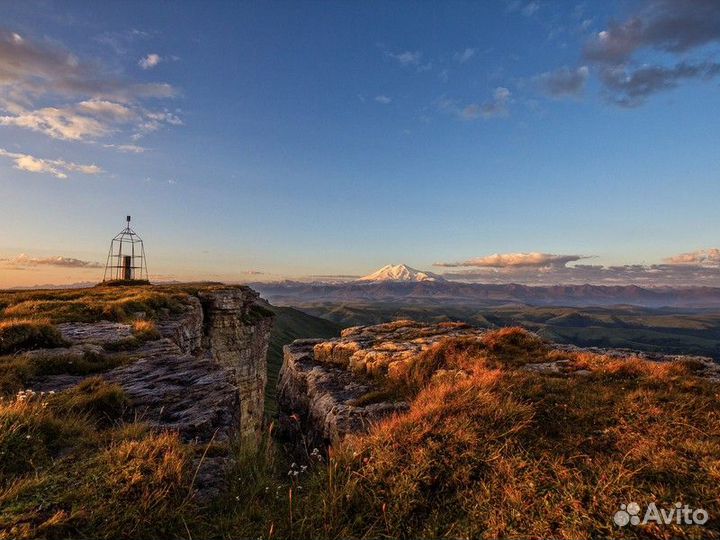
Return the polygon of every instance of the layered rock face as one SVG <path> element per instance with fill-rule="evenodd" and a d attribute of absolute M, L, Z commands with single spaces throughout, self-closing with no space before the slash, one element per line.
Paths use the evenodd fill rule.
<path fill-rule="evenodd" d="M 381 396 L 381 389 L 377 382 L 365 377 L 358 376 L 338 365 L 317 360 L 313 348 L 326 344 L 323 340 L 307 340 L 297 340 L 284 348 L 284 360 L 278 383 L 278 402 L 280 410 L 280 432 L 287 437 L 296 440 L 301 437 L 308 446 L 321 448 L 341 439 L 349 433 L 366 431 L 375 422 L 390 414 L 407 410 L 408 404 L 381 399 L 372 403 L 363 404 L 363 399 L 376 393 Z"/>
<path fill-rule="evenodd" d="M 424 324 L 412 321 L 398 321 L 380 325 L 350 328 L 343 331 L 340 338 L 329 340 L 298 340 L 284 347 L 284 360 L 277 389 L 281 423 L 286 435 L 318 447 L 339 441 L 349 434 L 366 432 L 373 423 L 391 414 L 408 410 L 408 403 L 394 400 L 383 388 L 382 380 L 398 379 L 425 350 L 442 341 L 454 338 L 481 342 L 488 330 L 474 328 L 461 323 Z M 584 352 L 616 359 L 637 357 L 660 362 L 679 359 L 692 360 L 703 366 L 702 375 L 720 381 L 720 366 L 709 358 L 668 356 L 656 354 L 644 354 L 626 350 L 582 349 L 571 346 L 547 346 L 556 351 L 552 361 L 528 363 L 519 368 L 551 376 L 586 376 L 590 371 L 570 371 L 570 362 L 563 356 L 562 351 L 575 354 Z M 435 378 L 463 376 L 463 372 L 449 372 L 441 369 L 435 372 Z"/>
<path fill-rule="evenodd" d="M 258 303 L 259 295 L 250 289 L 244 288 L 227 288 L 210 291 L 201 291 L 198 295 L 205 315 L 203 325 L 202 347 L 214 361 L 232 371 L 235 385 L 241 397 L 240 406 L 241 432 L 245 435 L 251 435 L 262 427 L 264 408 L 264 395 L 267 378 L 266 358 L 272 324 L 272 314 Z"/>
<path fill-rule="evenodd" d="M 278 384 L 278 401 L 281 411 L 281 425 L 292 437 L 294 431 L 300 431 L 310 444 L 317 446 L 332 444 L 351 433 L 367 431 L 372 424 L 391 414 L 408 410 L 407 402 L 385 398 L 381 378 L 400 370 L 425 350 L 439 341 L 453 337 L 478 335 L 482 332 L 462 323 L 423 324 L 412 321 L 398 321 L 374 326 L 355 327 L 344 330 L 339 338 L 328 340 L 298 340 L 284 347 L 284 360 Z"/>
<path fill-rule="evenodd" d="M 185 442 L 204 446 L 211 442 L 220 443 L 211 456 L 197 457 L 192 466 L 196 472 L 195 486 L 201 499 L 210 499 L 223 488 L 223 469 L 230 458 L 230 444 L 225 444 L 238 435 L 244 439 L 255 439 L 263 421 L 263 399 L 266 380 L 266 357 L 273 317 L 259 302 L 259 295 L 247 286 L 208 286 L 184 298 L 182 313 L 167 313 L 154 323 L 161 337 L 138 345 L 131 324 L 103 321 L 91 323 L 64 323 L 57 326 L 68 346 L 59 348 L 30 351 L 24 354 L 67 363 L 79 362 L 91 358 L 100 359 L 107 365 L 121 365 L 97 375 L 122 387 L 131 404 L 126 414 L 129 419 L 142 421 L 158 428 L 176 431 Z M 79 383 L 88 376 L 64 374 L 47 376 L 34 382 L 33 390 L 61 392 Z M 140 320 L 144 313 L 136 313 Z"/>
<path fill-rule="evenodd" d="M 261 306 L 257 292 L 242 286 L 210 286 L 186 298 L 184 311 L 180 314 L 161 318 L 156 325 L 162 338 L 147 342 L 136 348 L 116 350 L 117 346 L 133 336 L 131 325 L 104 321 L 93 323 L 65 323 L 57 326 L 69 346 L 65 348 L 32 351 L 27 354 L 55 356 L 69 361 L 91 354 L 121 361 L 123 365 L 100 375 L 107 380 L 120 384 L 132 403 L 134 415 L 159 428 L 177 430 L 183 439 L 196 442 L 225 441 L 238 433 L 243 437 L 252 437 L 256 435 L 263 422 L 263 397 L 266 379 L 266 356 L 273 316 Z M 85 377 L 72 375 L 59 375 L 37 381 L 33 389 L 61 391 L 81 381 Z"/>

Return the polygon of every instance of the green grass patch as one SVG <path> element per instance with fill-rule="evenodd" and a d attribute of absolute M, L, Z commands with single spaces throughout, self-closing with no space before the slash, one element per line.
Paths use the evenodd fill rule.
<path fill-rule="evenodd" d="M 91 377 L 84 380 L 76 386 L 70 389 L 54 395 L 49 400 L 50 406 L 61 412 L 80 413 L 86 413 L 97 422 L 103 425 L 109 425 L 121 419 L 130 406 L 131 402 L 120 385 L 108 382 L 100 377 Z"/>

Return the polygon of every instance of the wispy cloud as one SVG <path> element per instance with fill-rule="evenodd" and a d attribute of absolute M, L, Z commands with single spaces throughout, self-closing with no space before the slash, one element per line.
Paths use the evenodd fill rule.
<path fill-rule="evenodd" d="M 93 38 L 96 42 L 111 48 L 116 55 L 124 55 L 128 54 L 133 45 L 137 42 L 148 39 L 153 35 L 150 32 L 134 28 L 129 30 L 121 31 L 105 32 Z"/>
<path fill-rule="evenodd" d="M 511 97 L 511 93 L 506 87 L 497 87 L 493 93 L 492 99 L 481 103 L 476 103 L 462 104 L 455 100 L 447 98 L 440 99 L 437 103 L 438 109 L 451 113 L 461 119 L 466 120 L 475 120 L 479 118 L 489 119 L 489 118 L 506 116 L 508 113 L 508 107 Z"/>
<path fill-rule="evenodd" d="M 419 51 L 411 51 L 395 52 L 385 51 L 385 55 L 389 58 L 394 60 L 404 66 L 416 66 L 420 65 L 422 57 L 422 53 Z"/>
<path fill-rule="evenodd" d="M 720 75 L 720 62 L 709 62 L 689 63 L 683 61 L 669 67 L 654 65 L 633 69 L 624 66 L 606 67 L 601 70 L 601 80 L 605 87 L 607 100 L 622 107 L 634 107 L 642 104 L 651 95 L 660 91 L 677 87 L 682 81 L 692 79 L 701 79 L 708 80 Z"/>
<path fill-rule="evenodd" d="M 705 250 L 700 250 L 684 253 L 670 257 L 665 260 L 668 264 L 696 266 L 714 268 L 720 268 L 720 248 L 710 248 Z"/>
<path fill-rule="evenodd" d="M 476 49 L 472 48 L 467 48 L 462 51 L 458 52 L 453 55 L 453 59 L 458 63 L 462 64 L 468 61 L 476 55 Z"/>
<path fill-rule="evenodd" d="M 73 108 L 44 107 L 40 109 L 28 111 L 22 110 L 13 115 L 0 116 L 0 125 L 19 127 L 42 133 L 56 139 L 74 140 L 93 139 L 103 136 L 110 131 L 108 124 L 90 116 L 80 114 Z"/>
<path fill-rule="evenodd" d="M 524 16 L 529 17 L 535 14 L 540 8 L 539 3 L 535 1 L 531 1 L 524 6 L 521 10 L 521 12 Z"/>
<path fill-rule="evenodd" d="M 31 257 L 23 253 L 11 258 L 0 259 L 0 264 L 7 267 L 18 268 L 24 268 L 42 266 L 46 266 L 70 268 L 102 268 L 102 265 L 98 262 L 89 261 L 73 258 L 61 256 L 46 257 L 42 258 L 35 257 Z"/>
<path fill-rule="evenodd" d="M 586 65 L 573 69 L 563 67 L 556 70 L 544 73 L 537 77 L 536 79 L 542 90 L 545 94 L 555 98 L 572 97 L 577 97 L 583 94 L 589 75 L 589 69 Z"/>
<path fill-rule="evenodd" d="M 151 69 L 157 66 L 163 59 L 159 54 L 155 53 L 151 53 L 143 57 L 138 61 L 138 65 L 145 70 Z"/>
<path fill-rule="evenodd" d="M 115 149 L 121 152 L 126 153 L 136 153 L 136 154 L 145 152 L 145 148 L 141 146 L 133 144 L 104 144 L 103 147 Z"/>
<path fill-rule="evenodd" d="M 632 284 L 648 286 L 682 286 L 695 285 L 720 286 L 720 248 L 712 248 L 670 257 L 660 264 L 597 265 L 585 264 L 572 264 L 588 257 L 577 255 L 561 255 L 542 253 L 520 253 L 498 254 L 475 258 L 455 263 L 437 263 L 437 266 L 453 269 L 442 275 L 449 279 L 487 283 L 518 283 L 532 285 L 573 284 L 604 284 L 609 285 Z"/>
<path fill-rule="evenodd" d="M 540 9 L 540 5 L 537 1 L 533 0 L 528 2 L 521 0 L 512 0 L 506 3 L 506 10 L 509 12 L 518 12 L 527 17 L 531 17 Z"/>
<path fill-rule="evenodd" d="M 31 173 L 50 174 L 60 179 L 64 179 L 68 178 L 68 173 L 77 173 L 89 175 L 101 174 L 103 171 L 98 165 L 82 165 L 60 159 L 46 159 L 40 158 L 27 154 L 10 152 L 0 147 L 0 157 L 10 158 L 14 163 L 14 168 Z"/>
<path fill-rule="evenodd" d="M 392 102 L 392 98 L 389 97 L 384 95 L 379 95 L 374 98 L 376 102 L 380 103 L 381 104 L 388 104 Z"/>
<path fill-rule="evenodd" d="M 461 262 L 443 263 L 444 262 L 435 263 L 434 266 L 443 267 L 474 267 L 497 268 L 526 267 L 563 266 L 570 262 L 577 261 L 587 257 L 579 255 L 561 255 L 537 252 L 530 252 L 528 253 L 518 253 L 494 254 L 486 256 L 473 258 Z"/>
<path fill-rule="evenodd" d="M 707 45 L 720 42 L 720 2 L 713 0 L 650 0 L 632 16 L 621 22 L 613 22 L 589 41 L 583 51 L 585 59 L 597 66 L 608 102 L 623 106 L 636 106 L 642 104 L 651 95 L 674 87 L 684 80 L 695 79 L 711 79 L 720 75 L 720 63 L 704 58 L 691 58 L 691 53 Z M 668 58 L 665 62 L 645 63 L 638 68 L 634 58 L 642 50 L 661 52 Z"/>
<path fill-rule="evenodd" d="M 106 70 L 98 62 L 85 62 L 56 42 L 38 41 L 11 31 L 0 29 L 0 125 L 23 128 L 42 133 L 53 138 L 75 141 L 84 140 L 95 141 L 122 131 L 138 134 L 146 133 L 148 124 L 157 129 L 163 124 L 178 125 L 182 122 L 174 114 L 148 107 L 144 101 L 171 98 L 177 94 L 176 88 L 166 83 L 137 83 Z M 34 106 L 42 100 L 42 106 Z"/>

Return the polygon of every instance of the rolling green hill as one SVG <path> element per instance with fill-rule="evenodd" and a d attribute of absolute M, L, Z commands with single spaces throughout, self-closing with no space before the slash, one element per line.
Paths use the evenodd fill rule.
<path fill-rule="evenodd" d="M 466 306 L 422 305 L 410 304 L 368 303 L 309 304 L 298 306 L 308 313 L 335 321 L 344 326 L 374 324 L 405 318 L 426 322 L 458 321 L 489 328 L 519 325 L 534 331 L 552 341 L 587 347 L 621 348 L 669 354 L 684 354 L 708 356 L 720 360 L 720 311 L 713 309 L 650 308 L 632 306 L 594 307 L 557 307 L 501 306 L 494 308 L 474 308 Z"/>

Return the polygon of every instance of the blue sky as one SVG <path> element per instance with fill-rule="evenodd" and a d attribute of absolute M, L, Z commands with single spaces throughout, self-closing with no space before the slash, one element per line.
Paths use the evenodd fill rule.
<path fill-rule="evenodd" d="M 696 283 L 720 284 L 718 246 L 720 181 L 720 91 L 720 5 L 710 0 L 622 2 L 508 1 L 490 2 L 193 2 L 171 3 L 123 2 L 0 2 L 0 191 L 4 225 L 0 237 L 0 286 L 96 281 L 111 237 L 120 229 L 128 212 L 145 240 L 151 275 L 156 279 L 260 280 L 319 275 L 361 275 L 392 261 L 478 281 Z"/>

